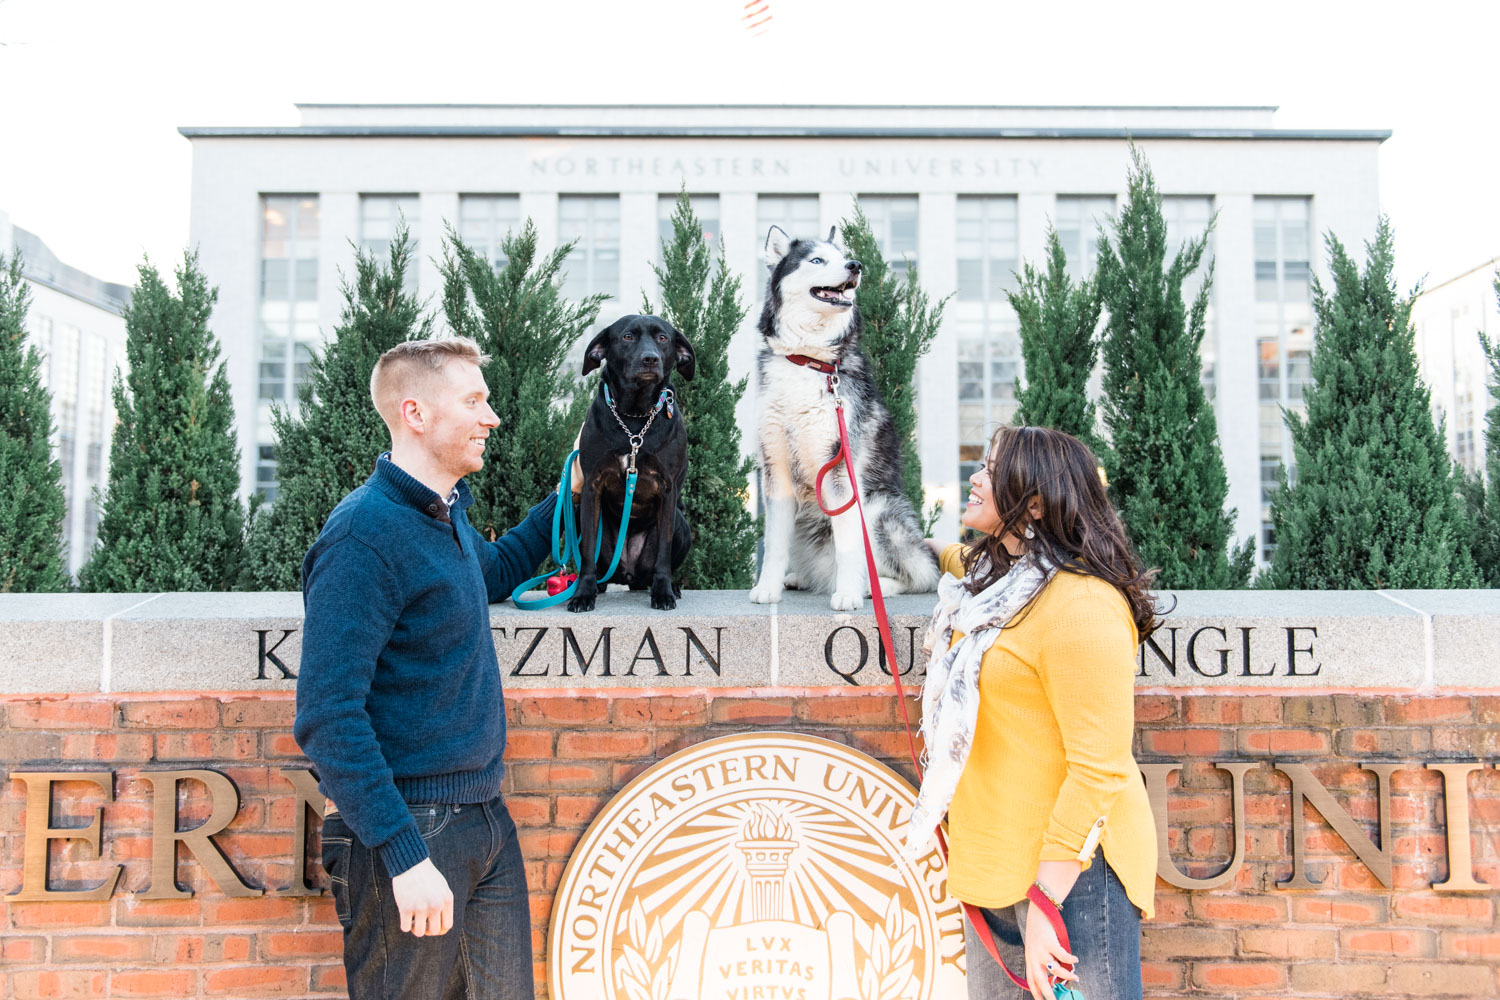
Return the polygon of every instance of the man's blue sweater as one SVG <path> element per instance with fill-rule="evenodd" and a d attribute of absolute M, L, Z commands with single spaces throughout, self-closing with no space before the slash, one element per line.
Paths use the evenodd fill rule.
<path fill-rule="evenodd" d="M 466 520 L 471 494 L 461 479 L 448 520 L 442 519 L 445 500 L 382 455 L 371 478 L 335 507 L 302 566 L 305 618 L 293 735 L 317 770 L 321 788 L 362 843 L 376 851 L 392 877 L 425 860 L 429 853 L 407 806 L 424 803 L 470 804 L 488 801 L 500 793 L 506 717 L 490 625 L 488 603 L 506 599 L 548 552 L 555 493 L 533 508 L 521 524 L 494 543 L 486 540 Z"/>

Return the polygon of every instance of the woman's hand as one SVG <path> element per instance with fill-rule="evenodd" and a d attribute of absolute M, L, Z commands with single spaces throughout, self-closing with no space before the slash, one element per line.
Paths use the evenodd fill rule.
<path fill-rule="evenodd" d="M 1076 973 L 1065 969 L 1062 963 L 1075 966 L 1077 959 L 1062 947 L 1050 920 L 1034 904 L 1027 908 L 1027 919 L 1024 935 L 1026 977 L 1035 1000 L 1055 1000 L 1050 977 L 1070 982 L 1078 980 Z"/>
<path fill-rule="evenodd" d="M 941 541 L 931 538 L 925 538 L 924 542 L 940 560 L 943 553 L 947 547 L 954 543 Z"/>

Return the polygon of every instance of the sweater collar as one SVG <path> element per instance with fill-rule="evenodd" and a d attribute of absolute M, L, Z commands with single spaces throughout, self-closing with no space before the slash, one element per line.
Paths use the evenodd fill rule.
<path fill-rule="evenodd" d="M 370 481 L 393 499 L 403 504 L 417 509 L 435 518 L 443 519 L 439 516 L 447 511 L 447 498 L 441 496 L 403 470 L 392 461 L 388 451 L 380 454 Z M 466 509 L 472 502 L 472 495 L 465 480 L 461 478 L 456 484 L 457 501 L 452 505 L 453 510 Z"/>

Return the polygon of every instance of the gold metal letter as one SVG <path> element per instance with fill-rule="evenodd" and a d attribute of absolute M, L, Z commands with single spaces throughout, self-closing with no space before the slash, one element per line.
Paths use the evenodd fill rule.
<path fill-rule="evenodd" d="M 1410 768 L 1413 764 L 1393 762 L 1389 763 L 1362 763 L 1360 768 L 1376 773 L 1378 783 L 1378 813 L 1380 848 L 1376 846 L 1305 765 L 1297 763 L 1274 763 L 1274 767 L 1290 778 L 1293 803 L 1291 812 L 1293 856 L 1293 874 L 1289 880 L 1277 883 L 1281 888 L 1315 888 L 1320 884 L 1309 880 L 1305 873 L 1304 802 L 1311 803 L 1329 825 L 1386 888 L 1391 888 L 1393 844 L 1390 817 L 1390 776 L 1394 771 Z"/>
<path fill-rule="evenodd" d="M 1146 780 L 1148 795 L 1156 822 L 1158 846 L 1158 875 L 1169 884 L 1179 888 L 1194 890 L 1211 889 L 1231 882 L 1243 864 L 1245 855 L 1244 820 L 1244 774 L 1258 763 L 1253 762 L 1215 763 L 1214 767 L 1230 772 L 1232 797 L 1232 833 L 1233 854 L 1229 864 L 1220 874 L 1199 880 L 1182 874 L 1172 860 L 1168 844 L 1168 797 L 1166 783 L 1169 775 L 1183 766 L 1181 762 L 1142 764 L 1140 768 Z"/>
<path fill-rule="evenodd" d="M 153 784 L 153 831 L 151 885 L 140 897 L 148 899 L 191 898 L 192 892 L 179 889 L 175 881 L 177 845 L 179 841 L 194 855 L 226 896 L 237 897 L 262 895 L 262 890 L 253 889 L 242 882 L 218 847 L 210 838 L 221 831 L 234 819 L 239 807 L 238 789 L 228 777 L 218 772 L 204 769 L 172 771 L 142 771 L 141 775 Z M 212 803 L 210 819 L 190 831 L 177 830 L 177 785 L 183 778 L 201 781 L 208 789 Z"/>
<path fill-rule="evenodd" d="M 102 821 L 102 806 L 95 811 L 92 823 L 85 827 L 61 828 L 51 826 L 51 789 L 54 782 L 91 782 L 103 789 L 105 802 L 112 801 L 112 772 L 12 772 L 10 776 L 23 782 L 27 789 L 26 824 L 22 887 L 7 898 L 17 901 L 63 900 L 70 901 L 108 899 L 113 894 L 124 865 L 116 865 L 113 875 L 96 888 L 85 890 L 51 890 L 47 888 L 50 841 L 57 839 L 77 839 L 87 841 L 96 853 L 101 853 Z"/>
<path fill-rule="evenodd" d="M 1464 762 L 1460 763 L 1428 763 L 1425 768 L 1441 773 L 1443 780 L 1446 821 L 1446 837 L 1449 866 L 1448 880 L 1431 885 L 1432 890 L 1455 892 L 1488 890 L 1492 887 L 1475 879 L 1472 872 L 1467 774 L 1484 768 L 1483 762 Z"/>
<path fill-rule="evenodd" d="M 317 782 L 307 769 L 276 769 L 276 773 L 290 782 L 296 790 L 296 810 L 293 863 L 294 880 L 291 887 L 279 894 L 287 896 L 317 896 L 323 894 L 323 890 L 308 885 L 306 881 L 307 811 L 310 807 L 321 819 L 326 815 L 327 799 L 318 789 Z"/>

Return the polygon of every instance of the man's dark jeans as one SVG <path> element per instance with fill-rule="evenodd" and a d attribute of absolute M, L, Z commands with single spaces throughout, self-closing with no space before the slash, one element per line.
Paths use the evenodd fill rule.
<path fill-rule="evenodd" d="M 417 937 L 401 931 L 390 878 L 374 853 L 358 841 L 337 813 L 324 821 L 321 858 L 330 877 L 337 914 L 343 929 L 349 1000 L 534 1000 L 532 950 L 528 892 L 516 828 L 501 798 L 477 805 L 410 805 L 410 809 L 427 844 L 433 863 L 445 877 L 454 896 L 454 925 L 446 935 Z"/>
<path fill-rule="evenodd" d="M 1140 1000 L 1143 994 L 1140 953 L 1140 911 L 1131 903 L 1118 877 L 1098 849 L 1088 871 L 1082 873 L 1065 900 L 1062 910 L 1074 956 L 1079 959 L 1076 971 L 1080 979 L 1072 985 L 1088 1000 Z M 1021 1000 L 1027 996 L 1014 986 L 988 953 L 971 925 L 965 920 L 968 1000 Z M 1013 972 L 1025 976 L 1024 951 L 1017 907 L 982 908 L 998 950 Z"/>

